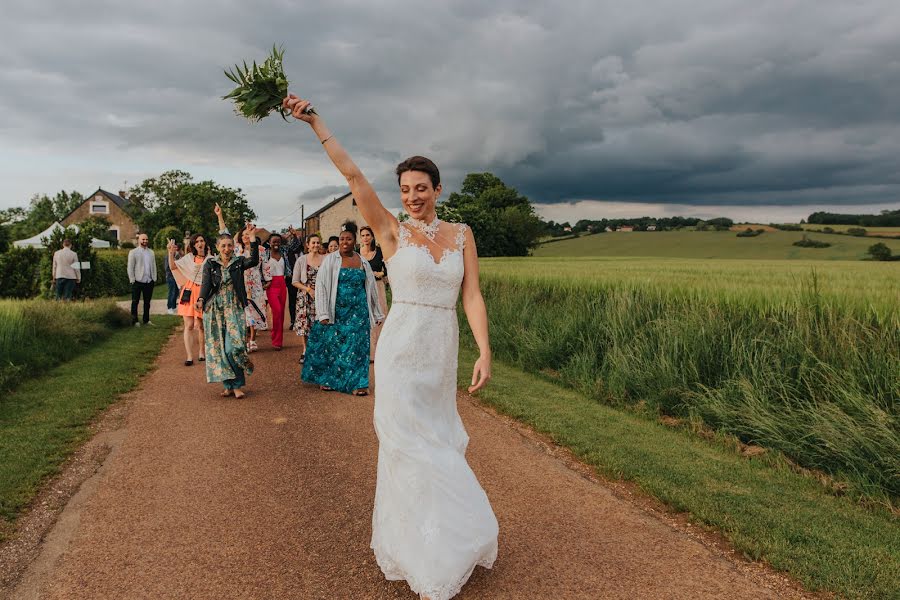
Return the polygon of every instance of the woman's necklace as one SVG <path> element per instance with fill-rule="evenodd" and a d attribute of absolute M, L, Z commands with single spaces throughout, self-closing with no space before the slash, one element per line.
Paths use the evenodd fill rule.
<path fill-rule="evenodd" d="M 425 222 L 411 217 L 408 221 L 414 228 L 418 230 L 426 237 L 430 240 L 434 242 L 441 221 L 436 215 L 430 224 Z"/>

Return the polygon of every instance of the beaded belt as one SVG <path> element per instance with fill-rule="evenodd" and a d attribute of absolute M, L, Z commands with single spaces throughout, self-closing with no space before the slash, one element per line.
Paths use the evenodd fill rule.
<path fill-rule="evenodd" d="M 418 306 L 422 306 L 446 310 L 455 311 L 456 307 L 455 306 L 451 307 L 425 303 L 409 301 L 394 299 L 391 304 L 405 304 Z"/>

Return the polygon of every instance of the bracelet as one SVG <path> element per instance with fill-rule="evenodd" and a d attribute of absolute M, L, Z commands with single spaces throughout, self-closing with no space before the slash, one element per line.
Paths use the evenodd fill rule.
<path fill-rule="evenodd" d="M 321 141 L 321 144 L 323 144 L 328 141 L 334 137 L 334 135 L 332 134 L 325 139 Z"/>

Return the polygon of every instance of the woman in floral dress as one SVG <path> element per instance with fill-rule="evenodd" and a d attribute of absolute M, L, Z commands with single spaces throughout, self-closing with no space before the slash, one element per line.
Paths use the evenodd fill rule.
<path fill-rule="evenodd" d="M 304 364 L 307 341 L 312 325 L 315 321 L 315 288 L 318 271 L 324 257 L 320 252 L 321 248 L 321 237 L 317 234 L 311 234 L 307 239 L 307 253 L 298 257 L 293 270 L 292 285 L 298 289 L 296 308 L 295 331 L 300 338 L 301 346 L 300 364 Z"/>
<path fill-rule="evenodd" d="M 360 396 L 368 395 L 370 327 L 381 324 L 385 317 L 380 308 L 374 276 L 368 262 L 355 252 L 356 238 L 356 225 L 351 222 L 346 224 L 339 238 L 339 250 L 325 257 L 319 270 L 315 295 L 317 322 L 313 324 L 308 343 L 308 354 L 302 373 L 302 381 L 319 384 L 321 389 L 328 391 L 335 390 Z"/>
<path fill-rule="evenodd" d="M 220 234 L 216 246 L 219 254 L 205 262 L 200 294 L 195 307 L 202 311 L 205 333 L 206 359 L 206 376 L 209 383 L 222 382 L 224 386 L 223 397 L 231 396 L 242 398 L 246 395 L 241 389 L 246 383 L 246 376 L 252 373 L 253 365 L 248 356 L 245 341 L 247 295 L 244 286 L 243 272 L 259 264 L 259 252 L 256 240 L 256 228 L 250 229 L 251 253 L 249 259 L 234 254 L 234 242 L 229 234 Z"/>
<path fill-rule="evenodd" d="M 256 338 L 257 331 L 267 330 L 266 311 L 266 293 L 263 287 L 262 267 L 258 266 L 244 271 L 244 283 L 248 301 L 245 310 L 247 333 L 247 351 L 252 352 L 258 350 Z M 251 251 L 250 247 L 252 239 L 249 232 L 253 225 L 248 223 L 244 229 L 234 236 L 235 254 L 249 259 Z M 214 211 L 218 220 L 220 234 L 228 234 L 229 231 L 225 223 L 221 208 L 216 202 Z M 258 244 L 260 239 L 256 239 Z"/>

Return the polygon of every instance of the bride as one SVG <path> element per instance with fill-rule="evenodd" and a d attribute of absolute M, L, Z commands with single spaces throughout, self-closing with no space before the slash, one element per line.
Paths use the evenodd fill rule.
<path fill-rule="evenodd" d="M 411 218 L 401 224 L 381 203 L 371 185 L 319 116 L 309 112 L 310 102 L 291 94 L 282 103 L 295 117 L 309 124 L 337 168 L 345 176 L 363 217 L 379 238 L 391 280 L 393 301 L 376 350 L 374 424 L 379 443 L 377 475 L 371 546 L 387 580 L 404 580 L 422 599 L 443 600 L 456 596 L 477 565 L 490 568 L 496 558 L 498 525 L 489 501 L 465 459 L 468 437 L 456 408 L 458 333 L 456 303 L 461 289 L 464 310 L 481 354 L 474 366 L 469 393 L 482 389 L 490 378 L 491 361 L 486 310 L 479 285 L 477 251 L 471 230 L 466 225 L 441 222 L 434 208 L 441 191 L 439 169 L 427 158 L 415 156 L 399 164 L 396 170 L 403 206 Z"/>

